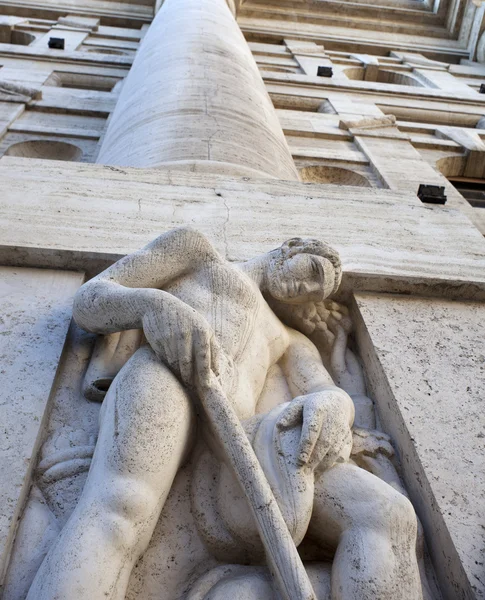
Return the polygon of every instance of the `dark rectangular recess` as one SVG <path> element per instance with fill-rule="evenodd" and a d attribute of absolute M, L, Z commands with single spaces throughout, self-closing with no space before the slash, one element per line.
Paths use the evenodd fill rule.
<path fill-rule="evenodd" d="M 49 37 L 48 47 L 52 49 L 64 49 L 65 47 L 65 40 L 66 39 L 62 38 L 51 37 L 50 39 Z"/>
<path fill-rule="evenodd" d="M 420 184 L 417 194 L 419 199 L 424 203 L 438 204 L 442 205 L 446 203 L 447 199 L 444 186 L 431 185 L 425 184 Z"/>
<path fill-rule="evenodd" d="M 332 67 L 326 66 L 318 66 L 317 71 L 317 76 L 325 77 L 330 78 L 333 76 L 333 71 Z"/>

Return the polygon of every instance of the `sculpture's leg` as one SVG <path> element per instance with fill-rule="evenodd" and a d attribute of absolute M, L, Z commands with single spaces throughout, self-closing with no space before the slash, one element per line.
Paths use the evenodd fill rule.
<path fill-rule="evenodd" d="M 316 541 L 327 546 L 332 544 L 336 549 L 332 572 L 332 600 L 421 600 L 422 596 L 420 579 L 415 549 L 416 543 L 417 522 L 414 510 L 409 500 L 377 477 L 353 464 L 337 464 L 316 479 L 314 508 L 308 534 Z"/>
<path fill-rule="evenodd" d="M 188 396 L 179 382 L 166 367 L 157 360 L 150 348 L 144 347 L 137 351 L 115 379 L 104 401 L 100 433 L 88 478 L 79 503 L 60 535 L 57 542 L 45 559 L 30 589 L 28 600 L 124 600 L 131 569 L 147 546 L 177 471 L 190 447 L 194 422 L 193 414 Z"/>

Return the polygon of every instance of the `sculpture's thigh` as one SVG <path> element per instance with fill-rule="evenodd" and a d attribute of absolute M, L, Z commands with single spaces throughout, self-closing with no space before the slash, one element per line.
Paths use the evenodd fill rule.
<path fill-rule="evenodd" d="M 194 416 L 188 394 L 175 376 L 157 359 L 150 347 L 142 347 L 133 356 L 116 377 L 104 401 L 101 414 L 100 431 L 86 488 L 99 495 L 104 488 L 108 501 L 117 488 L 126 497 L 131 490 L 139 492 L 133 496 L 143 496 L 152 505 L 164 500 L 170 489 L 174 477 L 192 443 L 194 430 Z"/>
<path fill-rule="evenodd" d="M 351 463 L 338 464 L 316 477 L 313 514 L 308 532 L 312 538 L 326 546 L 336 548 L 343 532 L 358 528 L 379 532 L 386 536 L 398 521 L 413 529 L 416 521 L 414 510 L 410 502 L 400 493 L 379 478 Z"/>
<path fill-rule="evenodd" d="M 137 351 L 120 372 L 111 386 L 102 409 L 100 433 L 86 483 L 78 504 L 37 574 L 28 596 L 32 600 L 51 600 L 55 598 L 70 600 L 113 598 L 124 598 L 133 565 L 147 546 L 175 476 L 191 440 L 193 419 L 189 398 L 176 378 L 156 358 L 151 349 L 143 347 Z"/>

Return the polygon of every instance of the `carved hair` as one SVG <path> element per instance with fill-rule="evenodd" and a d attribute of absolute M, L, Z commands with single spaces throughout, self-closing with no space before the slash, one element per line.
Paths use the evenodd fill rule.
<path fill-rule="evenodd" d="M 328 328 L 327 324 L 332 314 L 336 311 L 346 316 L 348 312 L 346 307 L 331 300 L 326 300 L 319 302 L 309 302 L 302 304 L 288 304 L 281 302 L 274 302 L 269 299 L 270 305 L 279 318 L 287 325 L 299 331 L 308 336 L 321 332 L 330 338 L 334 335 Z"/>

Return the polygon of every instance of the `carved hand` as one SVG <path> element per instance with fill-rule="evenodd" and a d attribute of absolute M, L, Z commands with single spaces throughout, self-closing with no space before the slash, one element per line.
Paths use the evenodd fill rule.
<path fill-rule="evenodd" d="M 338 388 L 333 388 L 298 397 L 293 400 L 280 418 L 277 427 L 281 430 L 298 426 L 302 428 L 297 460 L 302 465 L 308 465 L 313 469 L 324 470 L 331 467 L 335 462 L 348 460 L 352 446 L 352 436 L 347 407 L 349 400 L 347 394 Z"/>
<path fill-rule="evenodd" d="M 217 377 L 220 371 L 221 350 L 212 330 L 205 318 L 192 308 L 175 297 L 165 293 L 152 309 L 148 309 L 143 318 L 143 331 L 148 342 L 159 359 L 171 369 L 180 379 L 185 386 L 200 390 L 209 385 L 211 369 Z"/>

